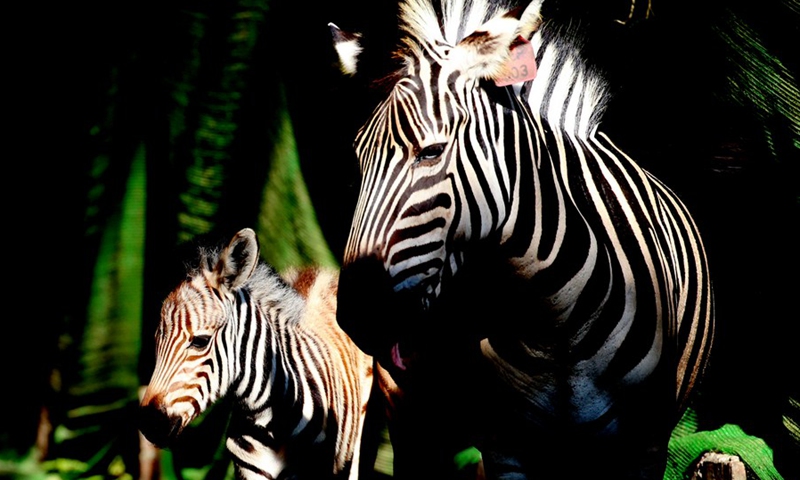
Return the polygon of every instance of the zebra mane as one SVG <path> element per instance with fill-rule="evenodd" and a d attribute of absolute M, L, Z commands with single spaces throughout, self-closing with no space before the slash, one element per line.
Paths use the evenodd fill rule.
<path fill-rule="evenodd" d="M 304 300 L 299 293 L 280 276 L 274 268 L 263 262 L 259 262 L 258 266 L 248 281 L 245 286 L 262 307 L 270 307 L 279 305 L 283 311 L 296 311 L 297 315 L 290 314 L 283 316 L 288 319 L 300 319 L 302 311 L 304 307 Z"/>
<path fill-rule="evenodd" d="M 421 48 L 425 48 L 424 44 L 440 46 L 454 46 L 465 37 L 477 29 L 487 21 L 511 8 L 503 2 L 494 2 L 487 0 L 441 0 L 440 4 L 436 5 L 430 0 L 406 0 L 400 4 L 401 29 L 407 34 L 402 41 L 405 46 L 409 48 L 412 55 L 419 55 Z M 408 55 L 401 49 L 398 53 L 401 57 Z"/>
<path fill-rule="evenodd" d="M 546 22 L 531 40 L 537 52 L 538 70 L 537 81 L 533 82 L 527 95 L 529 104 L 538 108 L 540 116 L 552 126 L 557 126 L 563 131 L 574 134 L 578 137 L 585 138 L 593 133 L 601 121 L 610 97 L 609 87 L 603 73 L 600 68 L 588 61 L 583 51 L 585 40 L 580 23 L 575 22 L 563 23 Z M 559 89 L 553 87 L 567 84 L 571 90 L 581 89 L 580 95 L 572 95 L 573 100 L 580 97 L 580 106 L 570 105 L 566 108 L 558 103 L 564 99 L 555 93 L 564 90 L 563 86 Z M 560 81 L 562 77 L 574 78 L 574 83 Z M 576 115 L 565 114 L 569 109 Z"/>

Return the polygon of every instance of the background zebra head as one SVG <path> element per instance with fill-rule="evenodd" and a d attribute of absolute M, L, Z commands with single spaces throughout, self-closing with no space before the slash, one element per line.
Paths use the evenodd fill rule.
<path fill-rule="evenodd" d="M 161 319 L 155 335 L 157 360 L 152 377 L 141 401 L 141 431 L 151 442 L 160 447 L 166 446 L 179 435 L 188 424 L 217 400 L 223 397 L 239 376 L 233 366 L 237 363 L 229 357 L 236 351 L 232 336 L 235 328 L 237 302 L 235 296 L 252 277 L 258 265 L 258 249 L 255 233 L 248 228 L 239 232 L 223 250 L 200 250 L 200 265 L 188 272 L 186 279 L 168 295 L 162 306 Z"/>
<path fill-rule="evenodd" d="M 519 37 L 527 38 L 539 27 L 541 1 L 534 1 L 525 9 L 511 9 L 497 2 L 444 0 L 440 6 L 424 0 L 409 0 L 400 5 L 403 36 L 398 54 L 403 66 L 395 75 L 396 80 L 388 96 L 374 111 L 356 136 L 355 148 L 363 178 L 347 246 L 339 288 L 339 323 L 365 352 L 378 355 L 435 303 L 468 256 L 468 251 L 485 239 L 502 237 L 520 156 L 530 155 L 531 134 L 520 117 L 524 109 L 507 89 L 495 86 L 492 80 L 502 73 L 512 44 Z M 330 24 L 344 73 L 353 74 L 358 70 L 359 36 L 342 32 L 334 24 Z M 364 305 L 370 301 L 381 315 Z M 394 320 L 376 322 L 388 316 Z"/>

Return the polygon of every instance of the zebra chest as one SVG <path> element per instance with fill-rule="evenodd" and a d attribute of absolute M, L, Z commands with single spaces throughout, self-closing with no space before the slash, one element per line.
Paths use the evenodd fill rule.
<path fill-rule="evenodd" d="M 281 446 L 271 447 L 264 444 L 250 435 L 242 435 L 228 438 L 226 445 L 233 458 L 236 466 L 238 478 L 255 479 L 275 479 L 281 476 L 286 467 L 285 451 Z"/>
<path fill-rule="evenodd" d="M 299 480 L 333 478 L 334 447 L 324 434 L 313 428 L 300 433 L 293 432 L 294 424 L 300 421 L 299 413 L 281 409 L 275 412 L 268 408 L 257 417 L 247 414 L 234 414 L 231 418 L 226 446 L 232 456 L 237 472 L 237 478 L 256 479 L 273 479 L 282 478 Z M 287 423 L 289 416 L 295 420 Z"/>

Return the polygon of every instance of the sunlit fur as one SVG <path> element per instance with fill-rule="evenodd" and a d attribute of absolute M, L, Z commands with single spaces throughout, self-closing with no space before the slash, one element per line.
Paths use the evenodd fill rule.
<path fill-rule="evenodd" d="M 519 16 L 508 15 L 498 2 L 444 0 L 437 10 L 425 0 L 407 0 L 401 7 L 405 36 L 397 55 L 405 61 L 393 89 L 362 127 L 354 143 L 363 178 L 344 259 L 339 301 L 353 317 L 340 320 L 369 352 L 387 346 L 370 343 L 371 332 L 380 333 L 381 314 L 359 310 L 358 290 L 378 279 L 345 277 L 368 259 L 377 260 L 391 277 L 391 288 L 427 311 L 440 298 L 455 279 L 479 255 L 499 259 L 498 277 L 479 280 L 493 286 L 516 285 L 515 293 L 477 300 L 504 308 L 503 333 L 482 339 L 481 349 L 503 387 L 496 392 L 499 405 L 523 406 L 517 417 L 507 411 L 492 413 L 508 422 L 497 427 L 532 442 L 574 430 L 576 437 L 621 439 L 628 446 L 665 451 L 667 440 L 707 362 L 713 335 L 713 299 L 702 239 L 687 208 L 668 187 L 642 169 L 598 129 L 608 97 L 604 80 L 581 56 L 576 29 L 539 23 L 538 3 Z M 509 43 L 498 46 L 498 39 L 512 39 L 515 32 L 530 32 L 539 67 L 535 80 L 501 89 L 493 85 L 494 65 L 506 60 Z M 486 473 L 530 474 L 534 460 L 509 454 L 493 456 Z M 651 476 L 663 474 L 665 457 Z M 620 451 L 617 466 L 627 462 Z M 403 334 L 425 336 L 423 330 Z M 522 308 L 511 312 L 509 303 Z"/>
<path fill-rule="evenodd" d="M 314 268 L 289 271 L 283 279 L 269 266 L 257 261 L 258 246 L 252 229 L 240 232 L 224 250 L 202 250 L 199 268 L 189 271 L 186 279 L 165 299 L 156 336 L 156 367 L 141 403 L 145 421 L 142 432 L 157 443 L 168 443 L 211 405 L 228 394 L 235 399 L 227 446 L 233 456 L 239 477 L 245 478 L 321 478 L 357 478 L 359 453 L 364 416 L 372 382 L 372 359 L 356 348 L 335 321 L 338 271 Z M 207 345 L 195 343 L 203 336 L 209 336 Z"/>

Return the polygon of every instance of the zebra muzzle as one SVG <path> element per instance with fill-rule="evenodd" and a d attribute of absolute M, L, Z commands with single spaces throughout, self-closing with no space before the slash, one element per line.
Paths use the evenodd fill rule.
<path fill-rule="evenodd" d="M 358 346 L 364 352 L 371 355 L 387 354 L 397 339 L 397 331 L 402 319 L 401 308 L 397 304 L 390 277 L 384 269 L 383 264 L 377 257 L 361 257 L 344 266 L 339 277 L 337 301 L 337 321 L 342 328 Z"/>
<path fill-rule="evenodd" d="M 139 412 L 139 429 L 146 439 L 159 448 L 168 448 L 179 435 L 183 429 L 183 424 L 181 416 L 170 415 L 154 401 L 140 407 Z"/>

